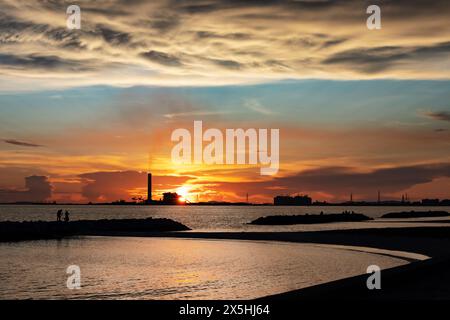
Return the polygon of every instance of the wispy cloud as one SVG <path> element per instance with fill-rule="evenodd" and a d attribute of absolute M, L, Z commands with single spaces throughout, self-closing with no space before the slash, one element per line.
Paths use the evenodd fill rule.
<path fill-rule="evenodd" d="M 27 147 L 43 147 L 43 145 L 36 144 L 28 142 L 21 141 L 12 139 L 3 139 L 4 142 L 8 144 L 20 146 Z"/>
<path fill-rule="evenodd" d="M 383 72 L 389 69 L 394 68 L 400 63 L 407 63 L 413 61 L 425 61 L 428 59 L 435 59 L 440 57 L 445 59 L 449 57 L 450 53 L 450 42 L 444 42 L 431 45 L 417 46 L 383 46 L 367 48 L 358 48 L 335 53 L 323 61 L 324 64 L 331 64 L 347 66 L 351 68 L 356 68 L 362 72 L 370 74 Z"/>
<path fill-rule="evenodd" d="M 164 117 L 169 119 L 180 118 L 190 117 L 201 116 L 207 116 L 222 115 L 228 113 L 224 111 L 191 111 L 189 112 L 169 113 L 164 115 Z"/>
<path fill-rule="evenodd" d="M 178 57 L 172 56 L 166 53 L 153 50 L 147 52 L 141 53 L 141 56 L 151 61 L 162 65 L 169 66 L 177 67 L 182 65 L 181 61 Z"/>
<path fill-rule="evenodd" d="M 244 106 L 249 109 L 258 113 L 266 115 L 271 115 L 275 114 L 275 112 L 269 109 L 264 106 L 256 99 L 249 99 L 244 102 Z"/>
<path fill-rule="evenodd" d="M 438 120 L 450 122 L 450 112 L 446 111 L 438 111 L 436 112 L 426 112 L 422 113 L 427 117 L 436 120 Z"/>

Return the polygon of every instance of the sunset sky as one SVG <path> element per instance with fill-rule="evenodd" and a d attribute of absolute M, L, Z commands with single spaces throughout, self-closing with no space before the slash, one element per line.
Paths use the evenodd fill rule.
<path fill-rule="evenodd" d="M 272 1 L 116 0 L 76 1 L 82 12 L 82 30 L 67 30 L 65 10 L 72 1 L 54 0 L 0 0 L 0 202 L 32 201 L 85 202 L 113 201 L 146 194 L 146 171 L 153 172 L 155 199 L 163 192 L 181 190 L 193 201 L 223 200 L 244 201 L 247 192 L 251 202 L 270 202 L 275 194 L 307 193 L 316 200 L 347 201 L 351 192 L 354 200 L 375 200 L 379 189 L 385 199 L 400 199 L 405 192 L 413 200 L 429 197 L 450 198 L 450 4 L 449 0 L 335 1 L 320 0 Z M 259 166 L 238 166 L 178 165 L 171 162 L 171 132 L 177 128 L 193 129 L 193 120 L 202 120 L 205 128 L 280 128 L 280 170 L 276 176 L 261 176 Z M 382 30 L 369 31 L 366 26 L 368 4 L 378 4 L 382 10 Z"/>

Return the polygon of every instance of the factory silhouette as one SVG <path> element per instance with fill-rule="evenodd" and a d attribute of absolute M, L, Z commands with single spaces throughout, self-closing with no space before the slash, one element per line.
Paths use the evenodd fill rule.
<path fill-rule="evenodd" d="M 175 192 L 167 192 L 163 193 L 163 198 L 159 200 L 153 200 L 152 197 L 152 174 L 148 172 L 147 179 L 147 200 L 144 202 L 149 205 L 182 205 L 187 203 L 188 202 L 185 198 L 184 200 L 181 195 L 179 195 Z"/>
<path fill-rule="evenodd" d="M 278 195 L 273 198 L 273 205 L 278 206 L 337 206 L 341 205 L 364 206 L 450 206 L 450 199 L 438 200 L 440 199 L 423 199 L 420 201 L 410 201 L 407 194 L 401 196 L 401 200 L 381 200 L 381 191 L 377 191 L 377 201 L 353 201 L 353 194 L 350 194 L 349 201 L 338 203 L 334 203 L 315 201 L 308 195 L 302 195 L 298 194 L 294 196 L 288 195 Z M 150 205 L 256 205 L 249 202 L 249 196 L 247 193 L 245 202 L 224 202 L 226 201 L 191 202 L 175 192 L 166 192 L 162 194 L 162 198 L 158 200 L 153 200 L 152 187 L 152 173 L 147 173 L 147 200 L 142 200 L 141 204 Z M 136 204 L 135 202 L 131 203 L 121 200 L 113 203 L 114 204 Z M 265 203 L 264 205 L 272 205 L 272 203 Z"/>

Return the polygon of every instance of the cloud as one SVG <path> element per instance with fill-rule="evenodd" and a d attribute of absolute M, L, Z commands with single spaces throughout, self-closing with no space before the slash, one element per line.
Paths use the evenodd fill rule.
<path fill-rule="evenodd" d="M 0 54 L 0 65 L 7 67 L 14 67 L 29 69 L 35 68 L 40 69 L 50 69 L 73 68 L 77 67 L 83 68 L 82 65 L 77 62 L 65 60 L 61 59 L 56 56 L 48 56 L 30 55 L 24 56 L 9 54 Z"/>
<path fill-rule="evenodd" d="M 163 52 L 155 51 L 156 50 L 152 50 L 150 51 L 141 53 L 141 56 L 153 62 L 161 64 L 161 65 L 177 67 L 175 66 L 181 66 L 182 64 L 179 58 L 176 57 Z"/>
<path fill-rule="evenodd" d="M 132 36 L 129 33 L 116 31 L 104 26 L 99 26 L 98 29 L 100 33 L 105 41 L 112 45 L 126 45 L 131 43 Z"/>
<path fill-rule="evenodd" d="M 266 197 L 282 194 L 307 193 L 312 194 L 327 194 L 333 199 L 348 199 L 348 195 L 352 193 L 360 199 L 376 199 L 376 195 L 379 189 L 383 194 L 392 194 L 406 190 L 417 185 L 431 182 L 436 179 L 441 178 L 450 177 L 450 164 L 446 163 L 409 166 L 402 166 L 372 170 L 367 172 L 362 172 L 354 168 L 348 167 L 324 167 L 303 171 L 296 174 L 265 181 L 232 183 L 234 182 L 218 183 L 216 189 L 227 192 L 234 192 L 241 189 L 241 193 L 248 193 L 256 195 L 262 195 Z"/>
<path fill-rule="evenodd" d="M 167 13 L 166 16 L 159 16 L 152 19 L 146 22 L 152 28 L 159 31 L 162 35 L 170 31 L 179 26 L 180 26 L 181 22 L 177 14 L 173 14 Z"/>
<path fill-rule="evenodd" d="M 258 113 L 265 115 L 272 115 L 276 113 L 262 105 L 257 99 L 249 99 L 244 102 L 244 106 L 249 109 Z"/>
<path fill-rule="evenodd" d="M 16 189 L 23 185 L 24 177 L 36 175 L 39 176 L 47 176 L 50 174 L 46 171 L 41 169 L 37 166 L 14 166 L 9 165 L 5 166 L 0 164 L 0 175 L 1 179 L 0 184 L 0 189 Z"/>
<path fill-rule="evenodd" d="M 22 141 L 20 141 L 12 139 L 4 139 L 3 141 L 6 143 L 19 146 L 30 147 L 43 147 L 43 145 L 36 144 Z"/>
<path fill-rule="evenodd" d="M 326 64 L 340 64 L 355 68 L 367 73 L 375 73 L 382 72 L 387 69 L 395 68 L 398 63 L 414 61 L 422 61 L 428 59 L 435 59 L 441 56 L 448 58 L 450 51 L 450 42 L 445 42 L 432 45 L 412 47 L 404 46 L 389 46 L 369 48 L 359 48 L 338 52 L 327 58 L 322 62 Z"/>
<path fill-rule="evenodd" d="M 383 30 L 370 32 L 366 27 L 366 4 L 358 0 L 336 1 L 314 0 L 296 1 L 238 1 L 212 0 L 199 2 L 194 0 L 180 1 L 168 0 L 146 1 L 136 0 L 131 3 L 119 0 L 80 1 L 83 21 L 81 30 L 66 30 L 61 20 L 68 2 L 62 0 L 30 2 L 26 0 L 0 0 L 2 11 L 0 15 L 0 80 L 17 83 L 17 89 L 22 89 L 26 78 L 28 87 L 45 77 L 47 86 L 54 87 L 95 84 L 130 85 L 136 84 L 197 85 L 237 84 L 268 80 L 318 78 L 350 79 L 361 78 L 380 78 L 411 79 L 450 78 L 450 45 L 449 1 L 435 0 L 431 6 L 427 0 L 378 2 L 382 9 Z M 412 18 L 420 28 L 412 36 L 410 22 Z M 300 29 L 302 36 L 295 36 Z"/>
<path fill-rule="evenodd" d="M 190 118 L 197 117 L 202 116 L 200 117 L 212 116 L 223 115 L 229 113 L 226 111 L 211 111 L 201 110 L 197 110 L 195 111 L 181 112 L 164 114 L 164 117 L 169 119 L 180 118 Z"/>
<path fill-rule="evenodd" d="M 237 70 L 242 68 L 242 64 L 236 61 L 230 60 L 213 59 L 209 59 L 212 63 L 216 65 L 224 68 L 233 70 Z"/>
<path fill-rule="evenodd" d="M 25 190 L 18 190 L 6 189 L 0 190 L 0 203 L 27 202 L 44 202 L 51 198 L 52 194 L 52 187 L 47 176 L 30 176 L 25 178 Z"/>
<path fill-rule="evenodd" d="M 209 31 L 198 31 L 197 33 L 196 31 L 196 36 L 200 39 L 224 39 L 243 40 L 247 40 L 251 39 L 251 35 L 250 34 L 242 33 L 227 33 L 223 34 Z"/>
<path fill-rule="evenodd" d="M 436 112 L 425 112 L 424 115 L 431 119 L 445 121 L 450 122 L 450 112 L 444 111 L 440 111 Z"/>
<path fill-rule="evenodd" d="M 335 194 L 346 194 L 353 190 L 360 193 L 372 194 L 378 190 L 383 190 L 386 192 L 394 192 L 406 189 L 414 185 L 429 182 L 438 177 L 450 177 L 450 164 L 437 164 L 435 165 L 425 165 L 398 167 L 379 169 L 368 172 L 360 172 L 347 168 L 323 168 L 302 172 L 294 176 L 280 179 L 281 184 L 288 186 L 298 185 L 302 188 L 309 189 L 316 191 L 322 191 Z"/>

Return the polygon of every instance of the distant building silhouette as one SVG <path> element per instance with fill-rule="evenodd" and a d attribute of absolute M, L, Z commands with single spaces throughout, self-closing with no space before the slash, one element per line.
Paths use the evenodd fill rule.
<path fill-rule="evenodd" d="M 306 195 L 298 195 L 294 197 L 288 196 L 278 196 L 274 197 L 274 205 L 289 205 L 294 206 L 311 205 L 312 203 L 312 198 Z"/>
<path fill-rule="evenodd" d="M 440 204 L 440 200 L 438 199 L 422 199 L 421 203 L 423 204 L 421 205 L 438 205 Z"/>
<path fill-rule="evenodd" d="M 175 191 L 175 193 L 169 192 L 165 192 L 167 193 L 163 193 L 163 195 L 162 204 L 175 205 L 183 203 L 182 199 L 181 201 L 182 196 L 177 194 Z"/>
<path fill-rule="evenodd" d="M 181 205 L 186 204 L 187 201 L 183 200 L 181 195 L 176 194 L 178 193 L 172 192 L 174 193 L 170 192 L 163 193 L 163 198 L 159 200 L 153 200 L 152 197 L 152 174 L 148 172 L 147 181 L 147 200 L 143 203 L 150 205 Z"/>

